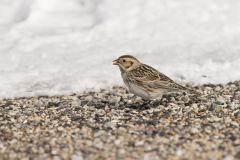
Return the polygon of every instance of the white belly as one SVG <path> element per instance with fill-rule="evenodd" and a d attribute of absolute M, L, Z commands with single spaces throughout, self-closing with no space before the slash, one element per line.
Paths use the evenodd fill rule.
<path fill-rule="evenodd" d="M 132 93 L 146 100 L 161 99 L 163 94 L 164 94 L 164 91 L 160 91 L 160 90 L 157 92 L 151 93 L 147 91 L 143 88 L 136 85 L 132 83 L 129 83 L 124 76 L 126 76 L 123 72 L 122 77 L 124 82 L 127 87 L 131 93 Z"/>
<path fill-rule="evenodd" d="M 132 83 L 130 83 L 127 81 L 126 80 L 126 76 L 125 78 L 126 74 L 124 73 L 123 73 L 121 74 L 124 82 L 127 87 L 131 93 L 132 93 L 146 100 L 148 100 L 161 99 L 163 94 L 165 93 L 165 90 L 159 90 L 156 92 L 152 92 L 154 93 L 146 91 L 144 88 L 140 87 L 139 86 Z"/>
<path fill-rule="evenodd" d="M 150 94 L 148 94 L 150 93 L 146 91 L 140 87 L 136 85 L 130 83 L 129 86 L 129 91 L 134 94 L 138 96 L 143 98 L 144 99 L 148 100 L 152 99 Z"/>

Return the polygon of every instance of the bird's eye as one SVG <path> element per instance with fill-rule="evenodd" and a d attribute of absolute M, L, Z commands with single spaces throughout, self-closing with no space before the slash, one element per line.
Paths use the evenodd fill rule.
<path fill-rule="evenodd" d="M 123 63 L 127 62 L 125 61 L 127 60 L 123 59 Z"/>

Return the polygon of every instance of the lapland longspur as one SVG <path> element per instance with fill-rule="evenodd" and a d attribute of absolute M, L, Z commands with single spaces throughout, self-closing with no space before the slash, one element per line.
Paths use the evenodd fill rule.
<path fill-rule="evenodd" d="M 121 56 L 117 59 L 113 61 L 113 64 L 119 66 L 121 73 L 121 75 L 125 84 L 128 88 L 130 92 L 136 95 L 141 97 L 145 100 L 148 100 L 161 99 L 164 94 L 171 92 L 189 91 L 191 90 L 187 88 L 176 83 L 171 79 L 150 66 L 147 65 L 142 63 L 136 58 L 130 55 L 125 55 Z"/>

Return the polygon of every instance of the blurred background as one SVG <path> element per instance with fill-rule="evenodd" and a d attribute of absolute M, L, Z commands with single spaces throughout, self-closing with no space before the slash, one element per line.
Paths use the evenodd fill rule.
<path fill-rule="evenodd" d="M 0 97 L 17 97 L 21 96 L 67 94 L 75 92 L 80 92 L 86 89 L 96 89 L 118 85 L 123 85 L 118 68 L 112 65 L 112 60 L 124 54 L 132 54 L 145 63 L 153 66 L 181 84 L 197 85 L 207 83 L 225 83 L 240 79 L 240 0 L 234 0 L 151 0 L 76 0 L 0 0 Z"/>

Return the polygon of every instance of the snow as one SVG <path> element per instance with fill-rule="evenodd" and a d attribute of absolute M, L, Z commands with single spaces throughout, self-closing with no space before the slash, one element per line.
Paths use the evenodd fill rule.
<path fill-rule="evenodd" d="M 225 83 L 240 79 L 240 1 L 234 0 L 181 0 L 130 0 L 126 1 L 118 0 L 0 0 L 0 97 L 14 97 L 40 95 L 50 95 L 69 94 L 83 91 L 87 89 L 96 89 L 110 87 L 115 84 L 123 85 L 118 68 L 112 65 L 112 60 L 124 54 L 132 54 L 145 63 L 153 66 L 179 83 L 196 85 L 207 83 Z"/>

